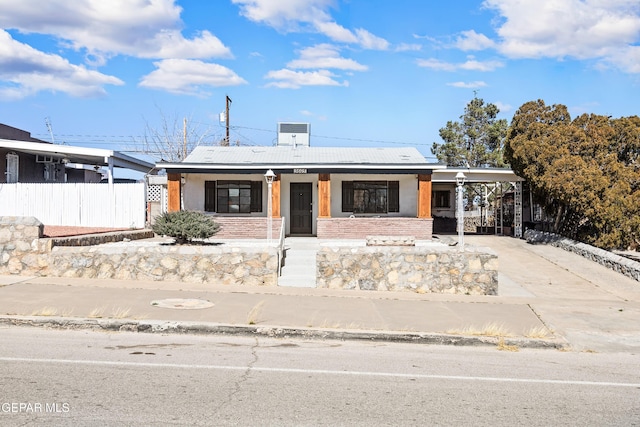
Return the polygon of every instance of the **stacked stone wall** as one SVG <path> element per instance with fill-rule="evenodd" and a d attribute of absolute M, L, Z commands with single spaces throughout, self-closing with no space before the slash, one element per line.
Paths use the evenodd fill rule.
<path fill-rule="evenodd" d="M 107 245 L 102 247 L 93 247 L 89 249 L 54 247 L 51 252 L 48 264 L 43 272 L 46 276 L 95 278 L 129 280 L 176 281 L 195 283 L 207 283 L 275 286 L 277 282 L 277 273 L 278 257 L 275 248 L 252 251 L 248 248 L 238 251 L 231 248 L 224 248 L 204 246 L 169 246 L 135 247 L 127 248 L 119 245 L 111 247 Z M 32 267 L 25 264 L 25 269 Z"/>
<path fill-rule="evenodd" d="M 166 245 L 142 246 L 120 243 L 113 245 L 74 247 L 53 246 L 54 239 L 42 238 L 43 225 L 36 219 L 29 217 L 0 217 L 0 274 L 39 276 L 119 279 L 130 280 L 179 281 L 205 283 L 253 285 L 277 285 L 279 255 L 276 248 L 243 248 L 208 245 L 188 245 L 182 246 Z"/>
<path fill-rule="evenodd" d="M 317 287 L 324 288 L 401 291 L 405 290 L 423 293 L 442 293 L 484 295 L 497 295 L 498 287 L 498 260 L 496 254 L 487 249 L 475 248 L 466 248 L 462 251 L 454 248 L 405 247 L 324 247 L 317 253 Z"/>

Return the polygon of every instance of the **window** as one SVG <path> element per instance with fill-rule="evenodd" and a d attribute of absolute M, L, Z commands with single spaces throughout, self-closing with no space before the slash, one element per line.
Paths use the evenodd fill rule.
<path fill-rule="evenodd" d="M 228 213 L 239 213 L 262 212 L 262 181 L 205 181 L 205 211 L 209 212 Z"/>
<path fill-rule="evenodd" d="M 342 181 L 342 212 L 365 213 L 378 213 L 399 212 L 399 181 Z"/>
<path fill-rule="evenodd" d="M 450 191 L 435 191 L 433 194 L 433 204 L 435 208 L 449 208 L 451 207 L 450 202 Z"/>
<path fill-rule="evenodd" d="M 6 154 L 6 183 L 18 183 L 19 163 L 19 158 L 17 154 L 13 153 Z"/>

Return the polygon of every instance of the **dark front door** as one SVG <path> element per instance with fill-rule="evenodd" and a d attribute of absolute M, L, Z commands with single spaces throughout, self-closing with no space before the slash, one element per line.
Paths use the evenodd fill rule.
<path fill-rule="evenodd" d="M 312 183 L 291 183 L 290 191 L 291 203 L 291 221 L 290 234 L 312 234 Z"/>

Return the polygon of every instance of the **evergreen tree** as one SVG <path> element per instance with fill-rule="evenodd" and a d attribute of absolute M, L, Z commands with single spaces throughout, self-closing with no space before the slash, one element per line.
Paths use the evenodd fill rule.
<path fill-rule="evenodd" d="M 637 247 L 640 242 L 640 119 L 636 116 L 617 119 L 600 115 L 584 114 L 572 120 L 565 105 L 548 106 L 541 100 L 525 103 L 514 115 L 506 140 L 505 156 L 516 173 L 527 180 L 539 196 L 547 212 L 554 218 L 553 231 L 606 249 Z"/>
<path fill-rule="evenodd" d="M 505 166 L 503 155 L 504 140 L 507 129 L 507 121 L 503 119 L 497 119 L 498 107 L 490 103 L 486 105 L 482 99 L 475 97 L 467 105 L 459 122 L 448 121 L 446 126 L 440 129 L 439 133 L 444 143 L 433 143 L 431 151 L 437 158 L 439 162 L 444 163 L 449 166 L 486 167 L 500 167 Z"/>

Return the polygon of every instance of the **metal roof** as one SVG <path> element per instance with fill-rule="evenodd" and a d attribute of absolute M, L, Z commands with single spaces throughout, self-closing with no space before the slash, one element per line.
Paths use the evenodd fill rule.
<path fill-rule="evenodd" d="M 294 168 L 307 168 L 311 171 L 330 170 L 391 170 L 411 172 L 424 171 L 445 167 L 443 165 L 431 164 L 414 148 L 363 148 L 341 147 L 316 147 L 300 146 L 295 148 L 287 146 L 263 147 L 244 147 L 203 146 L 195 148 L 191 154 L 181 163 L 158 163 L 156 167 L 183 172 L 240 170 L 247 171 L 262 170 L 267 168 L 283 170 Z"/>

